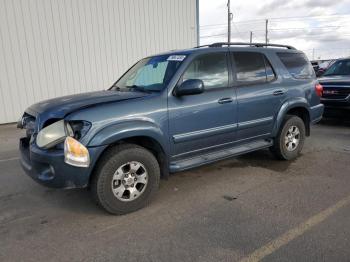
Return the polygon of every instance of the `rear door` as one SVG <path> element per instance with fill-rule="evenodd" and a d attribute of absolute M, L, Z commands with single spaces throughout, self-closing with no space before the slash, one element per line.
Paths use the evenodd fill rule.
<path fill-rule="evenodd" d="M 275 117 L 282 103 L 286 96 L 286 90 L 280 86 L 280 82 L 268 58 L 260 52 L 239 51 L 230 53 L 233 63 L 233 67 L 237 96 L 238 109 L 237 111 L 238 123 L 237 140 L 244 141 L 267 137 L 271 134 Z"/>

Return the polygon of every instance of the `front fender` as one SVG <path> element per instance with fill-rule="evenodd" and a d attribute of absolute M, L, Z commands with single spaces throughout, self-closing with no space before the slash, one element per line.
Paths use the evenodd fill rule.
<path fill-rule="evenodd" d="M 94 147 L 95 146 L 105 145 L 112 144 L 120 140 L 133 137 L 141 136 L 145 137 L 149 137 L 157 141 L 162 147 L 165 152 L 168 152 L 168 149 L 166 137 L 162 130 L 155 124 L 149 121 L 135 120 L 131 121 L 127 121 L 125 122 L 112 124 L 105 127 L 100 130 L 98 130 L 88 143 L 88 146 Z"/>
<path fill-rule="evenodd" d="M 285 116 L 289 110 L 300 107 L 305 108 L 308 112 L 310 116 L 310 107 L 307 100 L 306 99 L 302 97 L 297 97 L 299 98 L 294 98 L 293 100 L 289 100 L 287 101 L 281 106 L 279 111 L 276 117 L 276 119 L 274 127 L 272 133 L 273 136 L 276 136 Z"/>

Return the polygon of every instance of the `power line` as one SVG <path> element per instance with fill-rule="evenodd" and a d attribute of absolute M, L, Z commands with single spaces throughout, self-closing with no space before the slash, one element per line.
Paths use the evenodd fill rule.
<path fill-rule="evenodd" d="M 327 19 L 330 17 L 349 17 L 350 15 L 350 14 L 329 14 L 331 15 L 309 16 L 303 16 L 285 17 L 281 17 L 267 18 L 270 20 L 287 20 L 304 19 L 310 19 L 314 18 Z M 253 23 L 258 23 L 258 21 L 262 22 L 266 20 L 264 19 L 251 19 L 253 20 L 248 20 L 238 21 L 234 22 L 237 24 L 255 22 Z M 226 25 L 227 27 L 227 24 L 219 23 L 221 24 L 212 24 L 202 25 L 199 27 L 204 27 L 221 26 Z"/>
<path fill-rule="evenodd" d="M 299 30 L 304 29 L 302 30 L 309 29 L 313 29 L 328 28 L 332 28 L 339 27 L 337 28 L 344 27 L 346 26 L 344 25 L 332 25 L 328 26 L 315 26 L 307 27 L 301 28 L 303 27 L 293 28 L 272 28 L 269 30 Z M 211 28 L 202 28 L 204 29 L 200 29 L 203 30 L 215 30 Z M 262 29 L 260 30 L 253 30 L 256 31 L 263 31 L 266 29 Z M 223 25 L 226 26 L 228 25 Z M 243 32 L 245 31 L 240 31 Z"/>
<path fill-rule="evenodd" d="M 210 35 L 200 36 L 200 38 L 207 38 L 221 36 L 225 36 L 228 34 L 224 33 L 222 34 Z"/>
<path fill-rule="evenodd" d="M 208 38 L 213 37 L 224 36 L 228 35 L 225 33 L 221 33 L 223 34 L 208 35 L 200 36 L 200 38 Z M 304 38 L 320 38 L 324 39 L 325 35 L 324 34 L 322 35 L 306 35 L 302 37 Z M 254 32 L 254 35 L 257 37 L 265 38 L 265 33 L 263 36 L 262 34 L 260 35 L 255 34 L 255 30 Z M 295 36 L 288 36 L 286 37 L 282 37 L 279 39 L 295 38 Z M 343 34 L 340 36 L 350 36 L 350 34 Z M 345 40 L 347 39 L 339 39 L 336 41 L 340 41 Z M 237 37 L 239 38 L 243 41 L 246 41 L 241 37 Z M 240 33 L 242 33 L 241 31 Z"/>
<path fill-rule="evenodd" d="M 238 29 L 235 23 L 232 22 L 232 24 L 233 24 L 235 29 L 238 34 L 239 38 L 243 41 L 244 41 L 242 37 L 241 33 Z"/>
<path fill-rule="evenodd" d="M 343 26 L 320 26 L 318 27 L 314 27 L 298 28 L 272 28 L 269 30 L 274 31 L 282 31 L 286 30 L 289 31 L 300 30 L 317 29 L 323 29 L 334 28 L 332 29 L 336 28 L 345 27 Z"/>
<path fill-rule="evenodd" d="M 318 18 L 322 19 L 326 19 L 330 17 L 346 17 L 350 16 L 350 14 L 329 14 L 331 15 L 327 15 L 311 16 L 302 16 L 286 17 L 282 17 L 268 18 L 271 20 L 286 20 L 286 19 L 290 20 L 301 19 L 299 18 L 307 19 Z"/>
<path fill-rule="evenodd" d="M 280 34 L 283 32 L 296 32 L 301 31 L 295 34 L 301 35 L 303 30 L 306 34 L 303 37 L 303 39 L 309 39 L 312 41 L 317 41 L 317 39 L 325 39 L 326 35 L 330 33 L 330 29 L 336 32 L 340 28 L 345 27 L 344 19 L 348 20 L 350 18 L 350 14 L 329 14 L 331 15 L 313 16 L 305 16 L 283 17 L 275 17 L 269 19 L 269 24 L 281 23 L 280 19 L 287 20 L 304 19 L 306 20 L 316 18 L 319 20 L 326 19 L 337 17 L 340 19 L 341 25 L 330 25 L 318 26 L 312 26 L 303 28 L 301 27 L 280 28 L 276 27 L 269 28 L 268 31 L 272 36 L 276 36 L 279 40 L 293 38 L 297 37 L 297 35 L 294 36 L 290 35 L 291 36 Z M 250 27 L 243 25 L 252 24 L 258 24 L 263 25 L 264 20 L 266 24 L 266 19 L 255 19 L 253 20 L 238 21 L 234 23 L 231 21 L 237 33 L 235 38 L 240 40 L 245 41 L 244 39 L 249 39 L 248 34 L 247 37 L 242 37 L 242 33 L 247 33 L 245 32 L 253 33 L 254 31 L 254 36 L 259 39 L 264 38 L 265 42 L 267 41 L 267 29 L 265 23 L 265 29 L 258 29 L 246 31 L 239 31 L 238 26 Z M 200 30 L 222 31 L 216 28 L 221 28 L 230 27 L 230 23 L 228 20 L 228 24 L 209 24 L 201 26 Z M 212 38 L 223 37 L 227 34 L 223 33 L 219 33 L 215 34 L 207 35 L 200 36 L 200 38 Z M 346 41 L 346 40 L 350 34 L 346 34 L 342 33 L 341 36 L 346 38 L 334 40 L 337 41 Z M 309 33 L 316 33 L 317 31 L 317 36 Z M 322 21 L 318 21 L 320 24 L 325 23 Z M 264 35 L 259 33 L 260 32 L 264 32 Z"/>
<path fill-rule="evenodd" d="M 321 29 L 319 30 L 328 29 L 337 29 L 342 27 L 344 26 L 327 26 L 323 27 L 316 27 L 298 28 L 269 28 L 269 31 L 275 32 L 282 31 L 288 31 L 286 32 L 295 31 L 306 31 L 310 29 Z M 252 31 L 257 32 L 264 32 L 267 30 L 263 29 L 257 29 L 259 30 L 254 30 Z M 247 31 L 240 31 L 240 33 L 249 32 L 253 30 L 246 30 Z M 323 32 L 326 33 L 328 32 Z"/>
<path fill-rule="evenodd" d="M 311 49 L 304 49 L 301 51 L 313 51 L 311 50 L 320 51 L 324 51 L 339 50 L 350 50 L 350 48 L 332 48 L 322 49 L 315 48 Z"/>

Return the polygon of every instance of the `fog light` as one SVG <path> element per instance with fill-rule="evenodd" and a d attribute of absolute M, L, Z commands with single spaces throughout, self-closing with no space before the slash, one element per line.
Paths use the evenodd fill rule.
<path fill-rule="evenodd" d="M 64 149 L 65 163 L 75 166 L 82 167 L 88 167 L 90 163 L 90 159 L 88 149 L 78 141 L 71 137 L 66 137 L 64 145 Z"/>

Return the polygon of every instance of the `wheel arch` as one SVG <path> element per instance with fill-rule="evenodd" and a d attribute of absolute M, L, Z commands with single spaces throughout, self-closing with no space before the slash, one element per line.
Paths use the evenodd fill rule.
<path fill-rule="evenodd" d="M 101 152 L 97 159 L 93 170 L 95 169 L 99 161 L 106 151 L 112 148 L 121 144 L 133 144 L 141 146 L 149 150 L 156 158 L 159 164 L 161 171 L 161 175 L 163 178 L 167 178 L 169 174 L 168 154 L 168 150 L 167 146 L 163 132 L 152 123 L 145 123 L 140 121 L 139 123 L 125 123 L 112 125 L 105 128 L 99 131 L 90 141 L 88 145 L 91 146 L 95 146 L 106 145 L 105 149 Z M 94 175 L 94 171 L 93 171 L 90 177 L 90 182 Z"/>
<path fill-rule="evenodd" d="M 291 101 L 289 101 L 283 104 L 278 112 L 274 128 L 272 133 L 274 137 L 275 136 L 276 136 L 281 126 L 286 115 L 294 115 L 300 117 L 303 121 L 305 125 L 306 135 L 306 136 L 310 136 L 310 111 L 309 106 L 306 99 L 305 98 L 301 98 Z"/>

